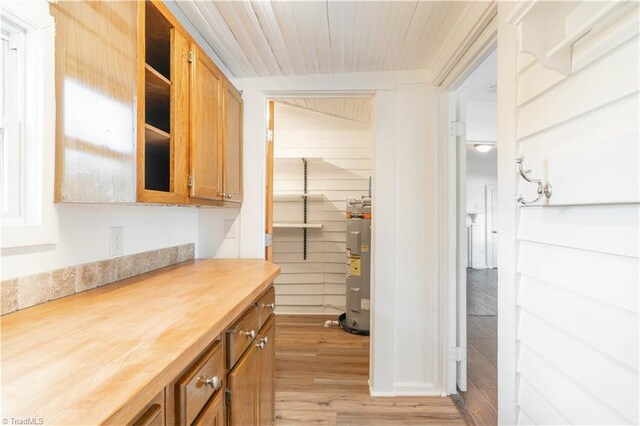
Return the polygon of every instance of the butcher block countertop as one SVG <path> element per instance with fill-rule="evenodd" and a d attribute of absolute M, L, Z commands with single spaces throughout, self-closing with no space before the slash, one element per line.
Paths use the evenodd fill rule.
<path fill-rule="evenodd" d="M 268 287 L 279 273 L 279 267 L 263 260 L 224 259 L 189 261 L 0 317 L 2 393 L 1 410 L 3 419 L 36 418 L 46 424 L 121 424 L 129 420 L 168 384 Z"/>

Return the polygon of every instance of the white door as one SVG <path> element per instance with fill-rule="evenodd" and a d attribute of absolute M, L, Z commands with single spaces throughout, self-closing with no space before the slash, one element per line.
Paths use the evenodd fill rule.
<path fill-rule="evenodd" d="M 486 236 L 485 240 L 486 246 L 486 263 L 488 268 L 497 268 L 497 242 L 498 238 L 497 221 L 497 185 L 485 185 L 485 215 L 486 225 L 485 223 Z"/>
<path fill-rule="evenodd" d="M 468 259 L 467 249 L 466 200 L 466 183 L 467 171 L 465 125 L 466 117 L 466 110 L 464 94 L 451 93 L 449 100 L 451 123 L 450 143 L 456 147 L 456 232 L 457 251 L 456 262 L 456 313 L 456 348 L 452 363 L 455 362 L 456 381 L 458 387 L 462 392 L 467 390 L 467 358 L 466 354 L 467 340 L 467 288 L 466 272 Z"/>

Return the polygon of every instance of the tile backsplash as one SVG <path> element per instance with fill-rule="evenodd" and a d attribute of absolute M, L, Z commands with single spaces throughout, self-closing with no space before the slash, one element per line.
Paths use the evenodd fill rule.
<path fill-rule="evenodd" d="M 6 280 L 0 282 L 0 315 L 6 314 L 87 290 L 115 282 L 137 275 L 194 258 L 195 247 L 194 243 L 170 247 L 74 266 L 28 276 Z"/>

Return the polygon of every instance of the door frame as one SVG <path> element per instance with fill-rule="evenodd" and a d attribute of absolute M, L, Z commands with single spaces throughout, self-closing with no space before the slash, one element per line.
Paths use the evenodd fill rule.
<path fill-rule="evenodd" d="M 359 97 L 372 99 L 371 148 L 374 154 L 376 141 L 374 127 L 374 122 L 376 103 L 376 90 L 346 91 L 324 90 L 298 91 L 262 91 L 262 99 L 266 113 L 264 125 L 265 142 L 267 146 L 265 153 L 265 228 L 265 234 L 270 230 L 273 234 L 273 185 L 275 141 L 275 101 L 279 99 L 306 98 L 331 98 L 340 97 L 355 98 Z M 371 301 L 371 308 L 370 312 L 371 318 L 369 353 L 369 384 L 375 368 L 375 358 L 373 354 L 374 343 L 376 336 L 374 324 L 375 300 L 375 282 L 373 270 L 370 271 L 371 281 L 370 295 Z M 376 183 L 376 172 L 375 161 L 372 161 L 372 193 Z M 374 214 L 371 219 L 372 233 L 372 241 L 376 226 L 376 215 Z M 268 141 L 270 129 L 274 130 L 271 142 Z M 265 257 L 274 255 L 265 248 Z M 373 269 L 373 259 L 369 267 Z M 274 110 L 269 110 L 272 103 Z"/>
<path fill-rule="evenodd" d="M 451 274 L 455 282 L 455 307 L 456 311 L 455 336 L 455 343 L 452 338 L 452 345 L 463 350 L 455 352 L 456 358 L 451 368 L 455 368 L 455 381 L 457 388 L 463 391 L 467 391 L 467 329 L 466 325 L 467 307 L 467 282 L 466 275 L 469 259 L 469 240 L 467 222 L 466 193 L 467 162 L 466 151 L 466 136 L 464 131 L 455 136 L 451 130 L 450 134 L 450 143 L 453 147 L 452 152 L 455 184 L 454 203 L 454 209 L 451 213 L 455 217 L 454 240 L 456 245 L 455 252 L 455 274 Z M 451 90 L 448 97 L 449 105 L 449 122 L 457 121 L 466 122 L 466 100 L 464 95 Z"/>
<path fill-rule="evenodd" d="M 265 136 L 265 142 L 267 146 L 266 151 L 266 177 L 265 200 L 265 239 L 268 234 L 271 238 L 269 245 L 265 244 L 265 260 L 269 261 L 273 261 L 273 250 L 272 246 L 273 234 L 273 194 L 274 158 L 274 143 L 275 103 L 270 97 L 267 101 L 267 128 Z"/>
<path fill-rule="evenodd" d="M 449 130 L 451 121 L 448 104 L 449 96 L 488 54 L 496 45 L 498 53 L 498 95 L 497 99 L 498 121 L 498 222 L 501 230 L 498 236 L 498 265 L 500 272 L 498 279 L 498 367 L 497 371 L 498 395 L 498 424 L 516 424 L 516 418 L 516 296 L 516 236 L 517 210 L 513 199 L 516 189 L 516 177 L 514 172 L 515 146 L 515 126 L 516 84 L 515 77 L 517 35 L 515 26 L 505 24 L 511 8 L 498 6 L 495 17 L 467 50 L 457 64 L 440 82 L 439 89 L 437 121 L 442 135 L 439 140 L 442 163 L 439 210 L 441 229 L 446 229 L 441 238 L 439 264 L 443 298 L 442 308 L 443 312 L 440 330 L 441 336 L 443 390 L 450 394 L 456 393 L 456 363 L 455 358 L 457 309 L 456 304 L 456 264 L 458 248 L 456 242 L 456 175 L 457 171 L 455 150 L 450 146 Z"/>

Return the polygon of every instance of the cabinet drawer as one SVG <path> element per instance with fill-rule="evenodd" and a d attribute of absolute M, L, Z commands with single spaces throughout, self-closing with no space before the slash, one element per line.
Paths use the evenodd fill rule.
<path fill-rule="evenodd" d="M 227 331 L 228 363 L 230 369 L 242 355 L 246 349 L 256 337 L 259 330 L 259 325 L 258 310 L 256 304 L 253 304 L 247 312 Z"/>
<path fill-rule="evenodd" d="M 164 388 L 163 391 L 159 394 L 151 401 L 147 405 L 128 425 L 133 426 L 165 426 L 165 413 Z"/>
<path fill-rule="evenodd" d="M 258 300 L 257 304 L 259 315 L 259 329 L 263 326 L 273 313 L 275 309 L 275 290 L 273 286 Z"/>
<path fill-rule="evenodd" d="M 176 384 L 176 411 L 178 423 L 183 424 L 190 425 L 198 415 L 204 406 L 214 393 L 222 388 L 222 381 L 224 377 L 224 363 L 222 345 L 221 341 L 216 341 L 192 367 Z"/>

